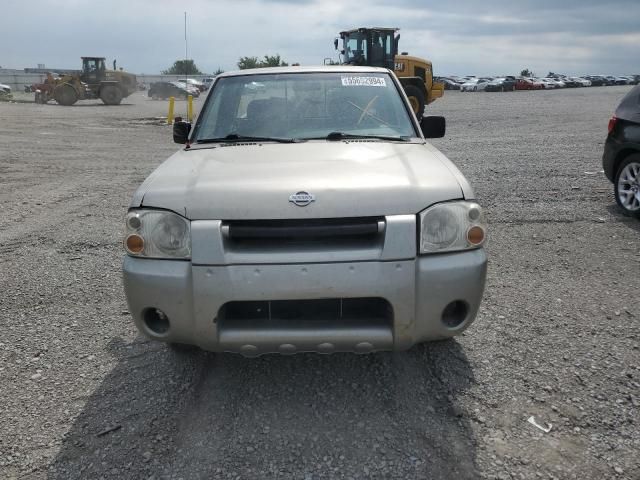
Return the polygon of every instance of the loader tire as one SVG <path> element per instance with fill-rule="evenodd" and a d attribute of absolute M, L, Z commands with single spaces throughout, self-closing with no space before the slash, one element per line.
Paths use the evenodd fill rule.
<path fill-rule="evenodd" d="M 107 85 L 100 90 L 100 97 L 104 104 L 109 105 L 119 105 L 123 99 L 122 94 L 120 90 L 117 86 L 113 85 Z"/>
<path fill-rule="evenodd" d="M 78 99 L 78 95 L 74 87 L 68 84 L 64 84 L 56 87 L 53 93 L 54 99 L 58 104 L 66 106 L 70 106 L 76 103 Z"/>
<path fill-rule="evenodd" d="M 425 95 L 421 89 L 413 85 L 405 85 L 405 92 L 408 98 L 412 108 L 419 122 L 424 114 L 425 106 Z"/>

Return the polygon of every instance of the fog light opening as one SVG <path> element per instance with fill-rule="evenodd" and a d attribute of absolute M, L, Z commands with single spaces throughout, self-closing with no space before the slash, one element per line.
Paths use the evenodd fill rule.
<path fill-rule="evenodd" d="M 461 300 L 457 300 L 448 304 L 445 308 L 442 313 L 442 322 L 446 327 L 451 328 L 456 328 L 460 326 L 465 320 L 467 316 L 468 312 L 468 307 L 467 303 Z"/>
<path fill-rule="evenodd" d="M 170 323 L 168 318 L 166 314 L 162 311 L 156 308 L 149 308 L 145 310 L 143 317 L 144 322 L 147 328 L 152 332 L 158 335 L 163 335 L 168 332 L 170 327 Z"/>

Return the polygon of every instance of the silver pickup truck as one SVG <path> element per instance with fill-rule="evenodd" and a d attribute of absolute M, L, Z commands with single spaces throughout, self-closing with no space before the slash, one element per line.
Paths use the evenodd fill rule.
<path fill-rule="evenodd" d="M 444 117 L 416 118 L 397 78 L 388 69 L 332 66 L 271 68 L 225 73 L 215 79 L 195 125 L 179 121 L 174 125 L 174 140 L 185 146 L 159 166 L 135 192 L 125 222 L 124 288 L 137 329 L 155 341 L 198 346 L 206 350 L 236 352 L 249 356 L 271 353 L 321 352 L 369 352 L 381 350 L 406 350 L 416 343 L 458 335 L 473 322 L 481 301 L 486 277 L 485 218 L 470 186 L 457 167 L 424 139 L 444 136 Z"/>

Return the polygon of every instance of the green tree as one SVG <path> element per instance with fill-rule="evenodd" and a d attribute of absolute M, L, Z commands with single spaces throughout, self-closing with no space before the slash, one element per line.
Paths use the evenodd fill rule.
<path fill-rule="evenodd" d="M 260 63 L 260 67 L 269 67 L 288 66 L 288 63 L 282 61 L 280 56 L 281 55 L 277 54 L 272 56 L 266 55 L 264 56 L 264 60 Z"/>
<path fill-rule="evenodd" d="M 288 63 L 284 62 L 281 58 L 279 54 L 271 56 L 269 55 L 265 55 L 263 60 L 260 60 L 256 57 L 249 57 L 245 56 L 240 58 L 237 64 L 238 68 L 241 69 L 262 68 L 267 67 L 288 66 Z"/>
<path fill-rule="evenodd" d="M 525 77 L 529 77 L 533 76 L 532 72 L 528 69 L 525 69 L 520 72 L 521 77 L 522 76 Z"/>
<path fill-rule="evenodd" d="M 219 75 L 225 72 L 224 71 L 224 70 L 219 67 L 218 68 L 214 73 L 215 76 Z"/>
<path fill-rule="evenodd" d="M 259 68 L 260 66 L 259 62 L 257 57 L 241 57 L 238 62 L 237 65 L 239 69 L 246 69 Z"/>
<path fill-rule="evenodd" d="M 187 60 L 179 60 L 175 61 L 173 65 L 168 69 L 161 72 L 162 74 L 169 75 L 198 75 L 203 73 L 198 69 L 195 63 L 191 58 Z"/>

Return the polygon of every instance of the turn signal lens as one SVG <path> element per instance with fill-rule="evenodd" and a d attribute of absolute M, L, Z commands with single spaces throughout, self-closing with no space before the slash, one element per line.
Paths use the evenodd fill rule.
<path fill-rule="evenodd" d="M 472 226 L 467 232 L 467 239 L 470 244 L 476 246 L 481 245 L 484 241 L 485 237 L 485 233 L 483 228 L 479 226 Z"/>
<path fill-rule="evenodd" d="M 125 243 L 125 247 L 128 252 L 132 254 L 139 254 L 143 252 L 144 246 L 144 239 L 139 235 L 135 234 L 131 234 L 126 238 Z"/>
<path fill-rule="evenodd" d="M 617 118 L 615 115 L 609 120 L 608 127 L 608 133 L 611 134 L 614 129 L 617 122 Z"/>

